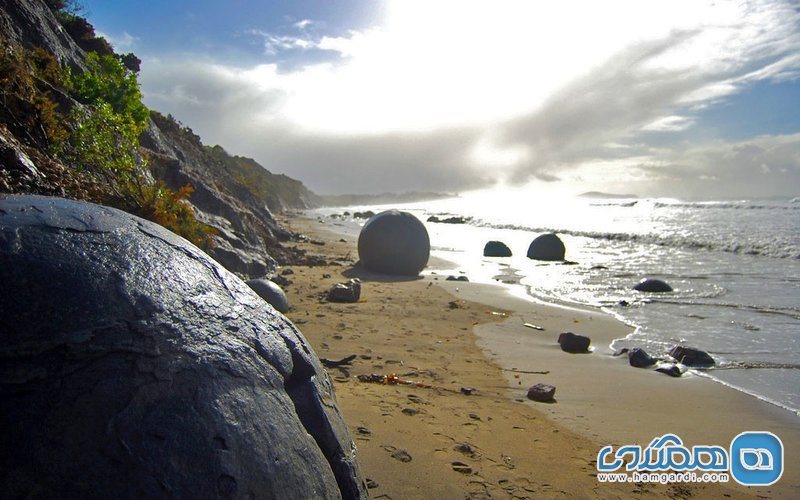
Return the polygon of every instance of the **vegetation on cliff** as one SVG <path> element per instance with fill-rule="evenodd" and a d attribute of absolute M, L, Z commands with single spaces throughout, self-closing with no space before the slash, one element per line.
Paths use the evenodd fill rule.
<path fill-rule="evenodd" d="M 139 137 L 146 127 L 150 112 L 143 103 L 136 72 L 138 59 L 131 54 L 119 57 L 101 37 L 95 37 L 93 29 L 86 20 L 69 11 L 66 2 L 50 2 L 50 6 L 59 8 L 57 17 L 81 46 L 99 50 L 88 52 L 84 60 L 87 70 L 80 72 L 59 65 L 52 54 L 40 47 L 30 49 L 3 42 L 5 49 L 0 55 L 0 81 L 1 85 L 0 121 L 10 137 L 4 137 L 4 143 L 20 142 L 26 155 L 34 158 L 38 176 L 15 175 L 12 168 L 3 168 L 0 174 L 0 192 L 54 194 L 110 205 L 152 220 L 203 247 L 210 246 L 212 231 L 197 220 L 191 207 L 184 201 L 193 190 L 189 185 L 174 191 L 154 179 L 148 169 L 147 159 L 140 152 Z M 47 181 L 56 172 L 72 181 L 59 186 Z"/>

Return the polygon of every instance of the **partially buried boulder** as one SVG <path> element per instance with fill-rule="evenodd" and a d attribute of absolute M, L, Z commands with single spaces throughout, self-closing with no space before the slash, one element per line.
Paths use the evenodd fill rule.
<path fill-rule="evenodd" d="M 663 363 L 658 366 L 655 371 L 668 375 L 672 377 L 682 377 L 683 372 L 678 365 L 671 363 Z"/>
<path fill-rule="evenodd" d="M 656 364 L 657 360 L 649 355 L 644 349 L 638 348 L 632 348 L 628 353 L 629 364 L 634 367 L 644 368 L 649 367 Z"/>
<path fill-rule="evenodd" d="M 187 241 L 161 227 L 114 209 L 62 199 L 31 196 L 0 196 L 0 486 L 0 497 L 83 498 L 197 498 L 284 497 L 288 492 L 300 498 L 367 497 L 357 465 L 354 445 L 336 404 L 331 381 L 302 335 L 284 316 L 278 314 L 240 280 Z"/>
<path fill-rule="evenodd" d="M 558 336 L 558 341 L 563 351 L 571 353 L 584 353 L 588 352 L 591 341 L 589 337 L 583 335 L 575 334 L 571 332 L 563 332 Z"/>
<path fill-rule="evenodd" d="M 686 366 L 695 367 L 706 367 L 716 365 L 714 360 L 707 352 L 694 348 L 676 345 L 669 351 L 669 355 Z"/>
<path fill-rule="evenodd" d="M 427 264 L 430 252 L 430 242 L 428 234 L 423 224 L 410 213 L 393 210 L 388 210 L 375 215 L 366 222 L 360 233 L 358 241 L 358 251 L 360 260 L 365 269 L 384 274 L 416 276 Z"/>
<path fill-rule="evenodd" d="M 282 313 L 288 312 L 289 308 L 288 300 L 283 290 L 275 282 L 265 279 L 253 279 L 246 282 L 248 286 L 252 289 L 263 299 L 277 310 Z"/>
<path fill-rule="evenodd" d="M 513 255 L 510 249 L 507 245 L 500 241 L 490 241 L 486 243 L 484 248 L 483 255 L 487 257 L 509 257 Z"/>
<path fill-rule="evenodd" d="M 673 291 L 672 287 L 665 282 L 661 280 L 652 278 L 644 278 L 638 283 L 632 289 L 643 292 L 660 293 L 671 292 Z"/>
<path fill-rule="evenodd" d="M 534 260 L 553 261 L 559 261 L 564 260 L 565 254 L 565 246 L 559 237 L 552 233 L 548 233 L 539 236 L 532 241 L 527 252 L 527 257 Z"/>

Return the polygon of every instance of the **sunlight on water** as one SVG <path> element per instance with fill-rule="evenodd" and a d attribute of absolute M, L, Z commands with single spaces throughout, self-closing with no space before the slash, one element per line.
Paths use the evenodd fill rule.
<path fill-rule="evenodd" d="M 785 200 L 688 202 L 672 199 L 635 199 L 581 198 L 539 189 L 502 189 L 469 193 L 460 197 L 403 206 L 425 222 L 430 215 L 467 217 L 467 224 L 425 223 L 430 235 L 433 253 L 456 263 L 455 272 L 464 272 L 473 282 L 517 282 L 532 296 L 546 301 L 602 307 L 638 327 L 634 334 L 613 344 L 615 348 L 641 346 L 652 354 L 663 354 L 679 341 L 711 352 L 722 368 L 708 372 L 713 378 L 796 411 L 800 408 L 800 227 L 800 204 Z M 525 257 L 530 241 L 544 232 L 556 232 L 567 247 L 566 259 L 575 264 L 543 263 Z M 644 276 L 666 280 L 675 290 L 668 294 L 644 294 L 631 289 Z M 484 258 L 482 253 L 485 243 L 493 239 L 505 242 L 514 254 L 508 258 Z"/>

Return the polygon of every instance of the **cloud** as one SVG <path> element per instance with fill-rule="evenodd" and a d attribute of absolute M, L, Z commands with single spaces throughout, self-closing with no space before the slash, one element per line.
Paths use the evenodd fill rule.
<path fill-rule="evenodd" d="M 127 32 L 124 32 L 120 35 L 112 35 L 105 33 L 98 32 L 98 36 L 102 36 L 108 40 L 117 52 L 129 51 L 133 49 L 139 38 L 132 35 Z"/>
<path fill-rule="evenodd" d="M 391 4 L 386 25 L 342 36 L 308 35 L 306 20 L 296 23 L 297 37 L 252 31 L 264 39 L 266 52 L 326 50 L 339 56 L 334 61 L 307 63 L 285 71 L 270 63 L 246 68 L 169 56 L 144 62 L 142 81 L 147 105 L 174 114 L 211 143 L 221 143 L 230 151 L 251 156 L 271 170 L 292 175 L 320 192 L 360 192 L 467 189 L 498 180 L 520 183 L 536 180 L 552 183 L 626 182 L 652 192 L 713 185 L 729 189 L 740 179 L 757 179 L 760 191 L 787 189 L 777 179 L 796 175 L 799 145 L 795 136 L 765 138 L 730 145 L 705 138 L 665 146 L 650 139 L 658 135 L 695 132 L 697 114 L 758 81 L 788 81 L 800 73 L 798 12 L 783 2 L 683 2 L 607 4 L 603 3 L 545 5 L 528 2 L 493 3 L 487 8 L 481 2 L 432 3 L 407 0 Z"/>
<path fill-rule="evenodd" d="M 800 133 L 781 136 L 766 136 L 733 143 L 716 142 L 662 151 L 657 154 L 661 161 L 658 165 L 642 165 L 638 167 L 651 185 L 646 188 L 650 193 L 663 191 L 661 184 L 668 184 L 677 191 L 696 197 L 752 197 L 776 195 L 797 196 L 800 183 Z"/>

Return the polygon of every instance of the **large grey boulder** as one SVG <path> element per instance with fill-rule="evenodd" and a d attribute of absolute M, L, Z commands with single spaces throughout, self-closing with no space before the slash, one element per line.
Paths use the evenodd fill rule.
<path fill-rule="evenodd" d="M 358 241 L 358 249 L 360 261 L 366 269 L 383 274 L 416 276 L 427 264 L 430 252 L 430 241 L 427 231 L 424 226 L 416 217 L 409 213 L 396 210 L 389 210 L 377 214 L 370 218 L 362 228 Z"/>
<path fill-rule="evenodd" d="M 565 246 L 559 237 L 552 233 L 547 233 L 539 236 L 532 241 L 527 252 L 527 257 L 534 260 L 553 261 L 560 261 L 564 260 L 565 254 Z"/>
<path fill-rule="evenodd" d="M 82 202 L 33 196 L 0 196 L 0 449 L 0 497 L 77 498 L 264 498 L 287 497 L 308 498 L 367 497 L 355 458 L 355 447 L 336 404 L 331 381 L 300 332 L 237 278 L 191 244 L 159 226 L 117 210 Z"/>

